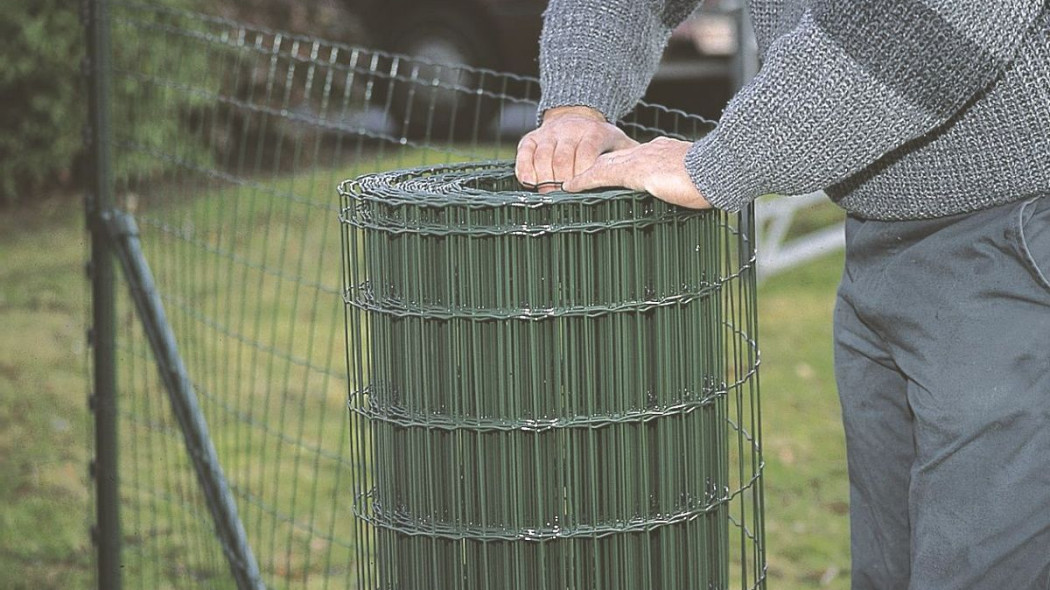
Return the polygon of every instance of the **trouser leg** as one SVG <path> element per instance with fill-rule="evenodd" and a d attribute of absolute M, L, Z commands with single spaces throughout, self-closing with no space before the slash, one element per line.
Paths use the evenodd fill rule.
<path fill-rule="evenodd" d="M 1050 260 L 1050 197 L 1028 203 L 1001 207 L 969 215 L 925 222 L 872 223 L 852 245 L 854 262 L 866 263 L 852 289 L 858 314 L 877 335 L 907 382 L 907 400 L 913 416 L 915 458 L 909 473 L 908 519 L 911 529 L 911 590 L 962 589 L 1050 589 L 1050 288 L 1044 272 Z"/>
<path fill-rule="evenodd" d="M 835 312 L 835 364 L 846 435 L 850 488 L 852 586 L 853 590 L 872 590 L 906 588 L 910 571 L 910 530 L 908 508 L 909 471 L 914 460 L 914 447 L 911 412 L 907 406 L 907 383 L 879 343 L 878 337 L 862 322 L 849 302 L 848 278 L 841 289 Z"/>
<path fill-rule="evenodd" d="M 920 280 L 927 286 L 915 289 L 915 296 L 928 299 L 927 313 L 934 313 L 925 329 L 901 329 L 899 355 L 909 374 L 909 400 L 916 416 L 917 458 L 912 470 L 911 507 L 913 530 L 913 589 L 1050 589 L 1050 292 L 1027 257 L 1036 254 L 1044 262 L 1050 261 L 1050 249 L 1028 253 L 1023 236 L 1050 235 L 1050 198 L 1027 205 L 996 209 L 950 230 L 913 254 L 930 268 L 919 277 L 913 264 L 902 264 L 901 273 L 909 284 Z M 1032 219 L 1036 207 L 1043 215 Z"/>

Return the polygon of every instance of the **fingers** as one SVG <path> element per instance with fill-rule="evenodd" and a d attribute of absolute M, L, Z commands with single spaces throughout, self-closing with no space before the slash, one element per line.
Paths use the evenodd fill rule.
<path fill-rule="evenodd" d="M 537 146 L 535 140 L 530 133 L 522 138 L 518 145 L 516 154 L 515 165 L 515 175 L 519 181 L 526 186 L 535 186 L 538 181 L 533 163 L 535 151 Z"/>
<path fill-rule="evenodd" d="M 659 138 L 651 142 L 603 154 L 596 159 L 595 164 L 564 183 L 563 191 L 578 192 L 597 188 L 620 187 L 647 192 L 659 199 L 678 206 L 701 209 L 710 208 L 710 204 L 698 190 L 686 170 L 684 160 L 691 143 L 665 138 Z"/>
<path fill-rule="evenodd" d="M 527 135 L 519 142 L 515 162 L 515 175 L 524 186 L 538 189 L 541 193 L 556 190 L 565 179 L 571 176 L 571 163 L 567 166 L 564 162 L 568 157 L 571 162 L 572 154 L 566 154 L 566 150 L 571 147 L 568 143 L 562 142 L 561 152 L 558 151 L 558 139 L 537 130 Z M 566 174 L 565 169 L 569 169 L 570 173 Z"/>
<path fill-rule="evenodd" d="M 576 151 L 580 141 L 576 138 L 560 138 L 555 145 L 553 151 L 551 159 L 552 174 L 552 179 L 563 182 L 571 178 L 575 175 L 574 168 L 576 157 Z"/>
<path fill-rule="evenodd" d="M 603 147 L 600 142 L 593 138 L 587 138 L 582 140 L 578 143 L 576 148 L 572 172 L 570 178 L 580 174 L 594 165 L 603 151 Z"/>
<path fill-rule="evenodd" d="M 554 158 L 556 141 L 546 140 L 538 142 L 537 146 L 533 154 L 533 160 L 532 164 L 536 180 L 534 184 L 539 187 L 541 193 L 548 192 L 555 188 L 551 183 L 565 180 L 556 176 L 554 165 Z"/>
<path fill-rule="evenodd" d="M 605 121 L 601 115 L 591 116 L 570 110 L 561 114 L 548 112 L 541 127 L 524 136 L 519 143 L 515 163 L 515 174 L 522 184 L 546 193 L 561 188 L 561 184 L 591 167 L 602 152 L 635 144 L 617 127 Z"/>
<path fill-rule="evenodd" d="M 631 171 L 622 164 L 622 152 L 611 152 L 597 158 L 594 164 L 563 184 L 563 190 L 570 192 L 578 192 L 597 188 L 614 187 L 622 187 L 631 188 L 624 174 Z"/>
<path fill-rule="evenodd" d="M 519 144 L 515 162 L 515 174 L 519 181 L 525 186 L 538 188 L 540 192 L 548 192 L 557 188 L 561 183 L 575 175 L 576 152 L 579 141 L 573 137 L 560 137 L 533 132 L 524 137 Z"/>
<path fill-rule="evenodd" d="M 576 174 L 578 157 L 577 151 L 580 143 L 575 137 L 556 137 L 544 136 L 534 132 L 525 137 L 519 144 L 515 162 L 515 173 L 518 179 L 523 185 L 536 188 L 542 193 L 558 190 L 563 182 Z"/>

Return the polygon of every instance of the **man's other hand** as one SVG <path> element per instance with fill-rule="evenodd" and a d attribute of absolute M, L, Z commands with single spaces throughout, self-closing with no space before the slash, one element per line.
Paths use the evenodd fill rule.
<path fill-rule="evenodd" d="M 685 167 L 685 157 L 692 144 L 688 142 L 664 137 L 659 137 L 649 142 L 632 147 L 606 153 L 598 157 L 594 165 L 565 182 L 562 188 L 569 193 L 604 187 L 623 187 L 648 193 L 666 202 L 683 207 L 697 209 L 708 209 L 712 206 L 700 193 L 691 179 Z"/>

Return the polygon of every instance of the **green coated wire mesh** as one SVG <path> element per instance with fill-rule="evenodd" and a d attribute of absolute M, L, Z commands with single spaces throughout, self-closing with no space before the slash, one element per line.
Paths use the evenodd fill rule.
<path fill-rule="evenodd" d="M 722 214 L 674 208 L 641 194 L 623 191 L 576 195 L 556 193 L 546 196 L 520 189 L 509 162 L 432 167 L 363 176 L 342 185 L 349 365 L 351 370 L 352 452 L 360 464 L 353 512 L 364 524 L 357 552 L 364 588 L 634 589 L 730 587 L 730 501 L 743 490 L 731 487 L 727 402 L 754 372 L 746 366 L 729 381 L 727 342 L 741 336 L 726 327 L 722 291 L 751 261 L 726 256 L 724 240 L 733 233 Z"/>
<path fill-rule="evenodd" d="M 114 145 L 117 200 L 138 222 L 143 248 L 267 588 L 452 588 L 436 581 L 473 577 L 483 589 L 535 579 L 539 588 L 598 588 L 614 580 L 656 580 L 678 566 L 685 587 L 758 588 L 765 584 L 756 334 L 750 213 L 686 215 L 622 192 L 601 203 L 574 202 L 477 208 L 477 202 L 444 209 L 372 199 L 348 210 L 336 200 L 335 187 L 346 178 L 423 166 L 428 184 L 447 174 L 455 195 L 481 194 L 485 203 L 510 193 L 505 169 L 473 168 L 466 186 L 455 163 L 511 157 L 519 135 L 533 123 L 539 88 L 535 79 L 430 63 L 151 4 L 112 1 Z M 186 448 L 158 377 L 158 365 L 127 296 L 118 301 L 120 486 L 124 585 L 129 588 L 234 588 L 188 456 L 199 449 Z M 708 120 L 645 105 L 620 124 L 639 140 L 660 133 L 696 138 L 712 128 Z M 359 255 L 358 280 L 343 285 L 339 234 Z M 612 333 L 650 340 L 645 355 L 616 351 Z M 480 480 L 523 495 L 458 497 Z M 468 397 L 452 395 L 455 361 L 472 371 Z M 447 257 L 470 251 L 479 276 L 451 271 Z M 397 366 L 378 351 L 423 347 L 426 354 Z M 545 261 L 558 261 L 545 284 L 521 283 Z M 588 339 L 595 348 L 592 363 L 579 362 L 570 344 Z M 435 259 L 419 259 L 420 242 L 441 242 L 446 249 Z M 360 329 L 344 333 L 345 300 Z M 571 488 L 597 497 L 565 496 L 570 477 L 583 482 Z M 692 257 L 697 264 L 679 268 L 664 256 Z M 423 384 L 434 384 L 444 401 L 424 396 Z M 483 467 L 456 480 L 453 466 Z M 492 235 L 468 236 L 454 232 L 489 227 Z M 575 272 L 572 293 L 554 287 Z M 634 440 L 646 446 L 618 450 L 609 446 Z M 493 454 L 517 444 L 515 459 Z M 387 258 L 367 262 L 380 243 Z M 494 317 L 463 317 L 484 308 Z M 600 570 L 577 567 L 600 558 Z M 594 395 L 569 399 L 568 389 Z"/>

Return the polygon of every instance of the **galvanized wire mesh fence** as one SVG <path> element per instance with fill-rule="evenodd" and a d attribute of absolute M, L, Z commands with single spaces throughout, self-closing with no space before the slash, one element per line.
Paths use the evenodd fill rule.
<path fill-rule="evenodd" d="M 134 89 L 135 100 L 113 102 L 112 149 L 117 207 L 136 219 L 142 247 L 218 458 L 267 588 L 415 587 L 441 550 L 451 557 L 441 567 L 466 567 L 452 545 L 400 542 L 402 530 L 422 526 L 421 513 L 377 510 L 376 500 L 403 496 L 408 507 L 420 505 L 420 472 L 452 477 L 444 467 L 470 460 L 533 481 L 517 515 L 504 497 L 474 497 L 479 514 L 496 514 L 468 532 L 557 538 L 593 525 L 638 529 L 656 558 L 629 567 L 634 580 L 664 567 L 696 571 L 712 551 L 728 559 L 709 579 L 713 587 L 758 588 L 764 576 L 754 309 L 748 215 L 711 214 L 679 223 L 664 209 L 623 198 L 590 209 L 597 215 L 658 215 L 659 223 L 618 233 L 657 232 L 671 256 L 684 256 L 690 232 L 709 228 L 719 243 L 705 245 L 703 265 L 671 271 L 670 260 L 653 267 L 653 293 L 627 280 L 612 300 L 590 298 L 629 259 L 660 261 L 659 243 L 637 252 L 630 240 L 596 232 L 558 233 L 562 241 L 530 252 L 535 259 L 559 249 L 560 272 L 595 272 L 569 308 L 586 316 L 587 306 L 667 300 L 670 304 L 600 319 L 608 325 L 652 315 L 654 323 L 636 333 L 669 354 L 649 360 L 606 357 L 590 369 L 559 361 L 525 374 L 512 339 L 471 361 L 497 364 L 471 385 L 474 396 L 446 426 L 449 441 L 467 435 L 458 417 L 474 416 L 475 445 L 511 439 L 535 445 L 532 465 L 502 465 L 486 448 L 462 446 L 453 455 L 414 453 L 423 439 L 405 438 L 400 456 L 384 455 L 374 441 L 411 429 L 413 419 L 434 427 L 443 415 L 420 405 L 414 383 L 452 378 L 429 374 L 428 363 L 373 367 L 347 381 L 346 354 L 372 359 L 377 347 L 411 347 L 421 336 L 411 331 L 351 334 L 349 350 L 345 343 L 336 185 L 342 180 L 371 172 L 511 156 L 519 133 L 535 120 L 536 81 L 493 72 L 421 63 L 369 50 L 152 5 L 112 2 L 112 84 Z M 173 359 L 158 358 L 125 290 L 116 303 L 120 524 L 125 588 L 233 587 L 225 541 L 220 543 L 191 458 L 206 455 L 179 429 L 158 370 L 170 371 Z M 583 554 L 559 554 L 540 538 L 520 549 L 534 557 L 495 563 L 490 542 L 471 547 L 507 580 L 544 579 L 551 589 L 608 580 L 606 572 L 576 572 Z M 578 477 L 596 477 L 594 492 L 618 497 L 617 512 L 531 527 L 557 504 L 591 507 L 590 499 L 560 497 L 556 483 L 530 473 L 556 453 L 579 464 Z M 608 386 L 611 397 L 580 399 L 581 406 L 511 407 L 496 415 L 489 392 L 500 377 L 513 392 L 557 383 Z M 402 326 L 413 323 L 413 304 L 448 307 L 440 289 L 480 277 L 442 276 L 438 267 L 425 269 L 439 284 L 426 287 L 406 248 L 369 272 L 385 273 L 399 289 L 439 289 L 404 301 Z M 662 132 L 693 138 L 711 128 L 708 121 L 656 107 L 643 107 L 622 125 L 639 139 Z M 462 302 L 489 301 L 500 314 L 523 308 L 516 291 L 501 291 L 513 274 L 492 275 Z M 615 463 L 602 437 L 627 431 L 646 431 L 651 448 L 624 450 L 625 462 Z M 588 547 L 617 569 L 638 558 L 610 535 Z M 675 456 L 652 455 L 663 430 L 686 433 L 704 452 L 677 447 Z M 372 223 L 447 224 L 447 219 L 408 218 L 377 204 Z M 543 333 L 550 347 L 585 336 L 604 344 L 604 328 L 588 333 Z M 476 266 L 514 273 L 538 260 L 500 263 L 494 250 Z M 391 302 L 390 292 L 357 293 L 362 309 Z M 498 346 L 486 323 L 454 318 L 487 334 L 470 345 Z M 651 483 L 665 475 L 683 482 L 660 498 Z M 470 352 L 460 343 L 428 354 L 466 360 Z M 373 404 L 363 404 L 367 377 L 386 371 L 374 393 Z M 361 228 L 343 237 L 364 249 L 373 234 Z M 540 337 L 542 322 L 523 322 L 518 338 Z M 396 462 L 381 486 L 375 479 L 376 460 Z M 376 572 L 373 557 L 392 555 L 395 571 Z M 130 121 L 181 120 L 178 127 L 131 126 Z M 676 535 L 690 540 L 677 554 L 663 545 Z M 522 221 L 492 211 L 491 227 Z M 724 334 L 719 344 L 700 334 L 701 324 Z M 544 212 L 526 208 L 527 223 L 543 223 Z M 459 522 L 447 514 L 450 536 L 463 535 Z M 703 310 L 691 320 L 673 319 L 674 312 Z M 662 389 L 631 389 L 651 377 Z M 136 60 L 142 52 L 163 52 L 162 59 Z M 726 516 L 724 528 L 708 523 L 713 513 Z M 346 391 L 357 392 L 348 422 Z M 378 523 L 390 538 L 364 533 Z M 709 474 L 689 480 L 675 469 Z M 573 260 L 570 247 L 591 250 Z M 485 587 L 503 587 L 490 573 Z M 524 403 L 512 393 L 502 403 Z M 569 355 L 563 345 L 547 354 Z M 582 416 L 607 416 L 590 424 Z"/>

